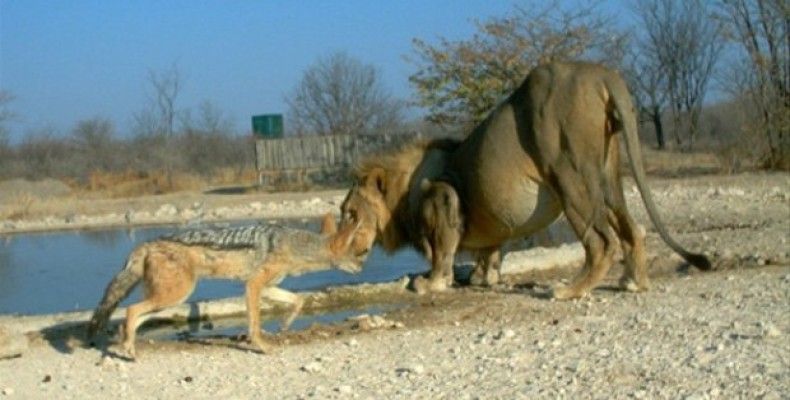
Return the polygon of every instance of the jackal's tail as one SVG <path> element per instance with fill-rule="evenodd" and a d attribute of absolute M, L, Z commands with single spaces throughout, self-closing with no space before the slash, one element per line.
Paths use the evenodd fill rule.
<path fill-rule="evenodd" d="M 111 281 L 105 290 L 104 296 L 95 311 L 88 325 L 87 334 L 88 339 L 92 339 L 99 332 L 104 329 L 112 313 L 123 299 L 126 298 L 142 278 L 145 260 L 148 252 L 147 246 L 145 245 L 136 248 L 130 254 L 124 267 Z"/>

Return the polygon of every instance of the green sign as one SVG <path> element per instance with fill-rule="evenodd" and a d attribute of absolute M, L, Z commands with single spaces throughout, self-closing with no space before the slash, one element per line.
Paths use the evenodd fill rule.
<path fill-rule="evenodd" d="M 252 130 L 255 135 L 267 139 L 283 138 L 283 119 L 282 114 L 265 114 L 263 115 L 257 115 L 252 117 Z"/>

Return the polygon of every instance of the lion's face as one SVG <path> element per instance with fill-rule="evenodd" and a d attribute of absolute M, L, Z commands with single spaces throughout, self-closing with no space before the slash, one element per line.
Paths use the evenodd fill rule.
<path fill-rule="evenodd" d="M 375 188 L 357 184 L 352 187 L 341 206 L 341 225 L 350 224 L 360 224 L 352 242 L 351 247 L 354 254 L 366 254 L 373 246 L 380 232 L 380 228 L 385 223 L 384 219 L 388 218 L 389 213 L 381 193 Z"/>

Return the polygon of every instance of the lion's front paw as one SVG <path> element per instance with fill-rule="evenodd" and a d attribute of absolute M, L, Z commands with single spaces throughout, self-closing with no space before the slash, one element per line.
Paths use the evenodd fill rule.
<path fill-rule="evenodd" d="M 417 294 L 422 295 L 431 292 L 440 292 L 445 291 L 449 288 L 445 279 L 438 279 L 434 280 L 426 278 L 423 276 L 419 276 L 413 279 L 413 288 Z"/>
<path fill-rule="evenodd" d="M 569 286 L 560 286 L 553 288 L 552 297 L 559 300 L 564 300 L 577 299 L 585 297 L 589 293 L 581 291 Z"/>
<path fill-rule="evenodd" d="M 495 268 L 491 268 L 487 271 L 486 276 L 486 280 L 485 284 L 489 286 L 494 286 L 498 284 L 500 280 L 500 271 Z"/>
<path fill-rule="evenodd" d="M 490 268 L 487 270 L 484 268 L 480 268 L 476 267 L 473 271 L 470 277 L 470 285 L 475 286 L 493 286 L 498 284 L 500 280 L 500 271 L 496 268 Z"/>

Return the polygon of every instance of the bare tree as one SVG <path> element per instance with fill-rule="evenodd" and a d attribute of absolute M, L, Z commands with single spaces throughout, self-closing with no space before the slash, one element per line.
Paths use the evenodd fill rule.
<path fill-rule="evenodd" d="M 638 50 L 632 54 L 625 72 L 626 76 L 635 98 L 641 121 L 648 121 L 653 124 L 658 149 L 665 149 L 666 143 L 662 118 L 667 102 L 666 79 L 658 60 L 652 59 L 644 52 Z M 641 48 L 638 44 L 637 48 Z"/>
<path fill-rule="evenodd" d="M 0 150 L 5 150 L 8 146 L 8 141 L 9 129 L 7 124 L 16 117 L 15 113 L 9 108 L 9 104 L 15 99 L 14 95 L 10 92 L 0 88 Z"/>
<path fill-rule="evenodd" d="M 226 135 L 231 133 L 234 128 L 232 120 L 217 106 L 209 100 L 205 100 L 197 106 L 196 115 L 193 115 L 192 110 L 185 110 L 181 113 L 180 120 L 181 125 L 185 133 L 203 133 L 213 135 Z"/>
<path fill-rule="evenodd" d="M 72 138 L 76 151 L 80 158 L 83 165 L 83 171 L 86 173 L 97 170 L 105 171 L 114 169 L 119 163 L 119 158 L 117 153 L 119 145 L 114 138 L 115 129 L 113 123 L 107 119 L 97 117 L 89 119 L 78 121 L 72 130 Z"/>
<path fill-rule="evenodd" d="M 790 168 L 790 5 L 784 0 L 720 0 L 720 8 L 723 12 L 723 20 L 728 23 L 728 37 L 742 48 L 744 60 L 735 64 L 741 67 L 728 77 L 728 83 L 737 96 L 746 96 L 753 105 L 758 115 L 758 122 L 754 128 L 763 133 L 768 148 L 765 162 L 766 166 L 777 168 Z"/>
<path fill-rule="evenodd" d="M 609 18 L 598 12 L 596 4 L 570 9 L 555 1 L 540 8 L 516 8 L 511 15 L 484 21 L 474 21 L 478 32 L 470 39 L 456 41 L 440 38 L 438 44 L 432 45 L 420 39 L 413 39 L 413 50 L 417 54 L 406 59 L 418 67 L 418 71 L 409 78 L 417 93 L 419 106 L 428 107 L 430 120 L 437 123 L 468 127 L 482 120 L 490 111 L 519 85 L 530 70 L 538 64 L 554 60 L 572 60 L 581 58 L 605 63 L 619 68 L 625 51 L 626 36 L 612 28 Z"/>
<path fill-rule="evenodd" d="M 289 107 L 289 119 L 298 133 L 313 133 L 321 135 L 336 134 L 354 134 L 377 133 L 383 131 L 391 131 L 399 125 L 402 119 L 402 104 L 391 96 L 389 92 L 384 88 L 378 72 L 374 66 L 364 64 L 341 52 L 319 60 L 306 70 L 300 82 L 285 99 Z"/>
<path fill-rule="evenodd" d="M 17 148 L 17 156 L 25 165 L 22 172 L 24 177 L 30 179 L 38 179 L 48 177 L 60 177 L 73 176 L 77 168 L 73 163 L 69 163 L 69 155 L 72 151 L 68 143 L 59 136 L 53 127 L 47 126 L 26 133 L 24 138 Z"/>
<path fill-rule="evenodd" d="M 179 138 L 178 147 L 186 164 L 193 171 L 206 175 L 219 168 L 234 168 L 239 174 L 248 165 L 249 155 L 253 153 L 250 146 L 242 138 L 232 135 L 234 129 L 232 121 L 220 108 L 206 99 L 197 106 L 195 115 L 191 110 L 185 110 L 181 116 L 182 134 Z"/>
<path fill-rule="evenodd" d="M 167 137 L 172 137 L 176 131 L 175 126 L 178 113 L 176 102 L 182 85 L 181 75 L 177 66 L 173 65 L 168 69 L 159 72 L 152 70 L 148 70 L 147 81 L 150 86 L 149 101 L 144 108 L 133 115 L 133 130 L 138 135 L 161 135 Z"/>
<path fill-rule="evenodd" d="M 169 69 L 158 72 L 151 70 L 148 73 L 148 80 L 151 86 L 154 90 L 154 98 L 160 121 L 162 131 L 166 136 L 171 137 L 175 133 L 176 109 L 176 100 L 179 94 L 181 85 L 181 81 L 180 72 L 175 64 Z"/>
<path fill-rule="evenodd" d="M 636 8 L 647 35 L 644 51 L 649 59 L 658 61 L 666 80 L 666 90 L 673 121 L 673 135 L 677 146 L 689 149 L 693 147 L 698 131 L 699 120 L 704 99 L 713 70 L 723 47 L 720 25 L 712 16 L 703 0 L 638 0 Z M 681 132 L 683 126 L 687 127 L 687 138 L 684 142 Z"/>
<path fill-rule="evenodd" d="M 138 134 L 138 139 L 133 147 L 146 150 L 138 155 L 142 163 L 161 166 L 165 172 L 169 186 L 173 187 L 173 174 L 183 162 L 182 155 L 175 150 L 175 125 L 178 113 L 176 102 L 182 85 L 180 72 L 175 64 L 168 69 L 159 72 L 152 70 L 148 71 L 147 80 L 150 86 L 149 101 L 142 110 L 133 115 L 133 130 Z"/>

